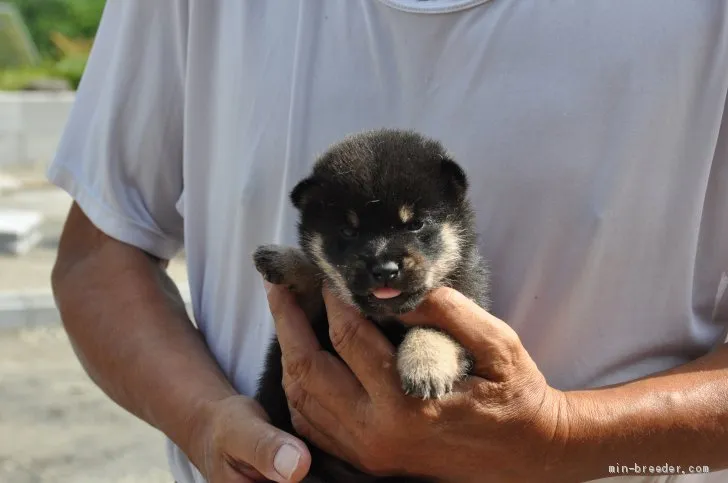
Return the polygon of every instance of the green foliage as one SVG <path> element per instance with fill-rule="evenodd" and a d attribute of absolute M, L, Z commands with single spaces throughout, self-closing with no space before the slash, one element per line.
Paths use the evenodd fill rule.
<path fill-rule="evenodd" d="M 0 70 L 0 91 L 5 90 L 18 90 L 22 89 L 30 82 L 39 78 L 55 78 L 60 77 L 54 72 L 53 65 L 43 65 L 39 66 Z"/>
<path fill-rule="evenodd" d="M 21 66 L 34 64 L 37 60 L 37 53 L 32 42 L 29 38 L 21 17 L 13 7 L 0 2 L 0 66 Z"/>
<path fill-rule="evenodd" d="M 15 5 L 23 17 L 42 56 L 58 60 L 62 55 L 51 40 L 52 32 L 58 32 L 69 38 L 76 39 L 89 39 L 94 37 L 106 0 L 3 0 Z"/>
<path fill-rule="evenodd" d="M 22 42 L 17 33 L 17 30 L 4 26 L 11 24 L 7 17 L 0 12 L 0 65 L 20 65 L 28 62 L 21 53 L 22 51 Z"/>
<path fill-rule="evenodd" d="M 22 90 L 32 81 L 39 79 L 64 79 L 68 81 L 72 89 L 77 89 L 86 66 L 87 56 L 81 55 L 67 56 L 59 62 L 46 61 L 40 65 L 31 67 L 24 67 L 8 69 L 0 69 L 0 91 Z"/>
<path fill-rule="evenodd" d="M 92 39 L 95 35 L 106 0 L 1 0 L 15 5 L 23 18 L 43 60 L 40 65 L 31 67 L 19 67 L 0 69 L 0 90 L 16 90 L 24 88 L 29 82 L 39 78 L 59 78 L 68 80 L 73 88 L 77 88 L 86 65 Z M 2 29 L 0 29 L 0 43 L 15 41 L 11 38 L 5 39 L 1 37 Z M 15 65 L 10 62 L 2 62 L 2 49 L 0 49 L 0 65 Z"/>
<path fill-rule="evenodd" d="M 72 88 L 77 89 L 84 71 L 88 57 L 84 55 L 74 55 L 72 56 L 67 56 L 55 65 L 55 71 L 57 72 L 58 76 L 67 79 L 70 83 Z"/>

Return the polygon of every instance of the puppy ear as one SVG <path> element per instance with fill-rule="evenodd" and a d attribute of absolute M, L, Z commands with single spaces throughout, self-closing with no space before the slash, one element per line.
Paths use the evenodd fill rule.
<path fill-rule="evenodd" d="M 321 190 L 321 185 L 319 181 L 313 177 L 309 177 L 302 180 L 294 187 L 290 194 L 290 198 L 295 208 L 299 210 L 303 209 L 309 203 L 319 198 Z"/>
<path fill-rule="evenodd" d="M 441 160 L 441 173 L 445 183 L 446 193 L 458 201 L 463 199 L 465 195 L 469 185 L 467 177 L 464 171 L 456 162 L 449 158 L 446 157 Z"/>

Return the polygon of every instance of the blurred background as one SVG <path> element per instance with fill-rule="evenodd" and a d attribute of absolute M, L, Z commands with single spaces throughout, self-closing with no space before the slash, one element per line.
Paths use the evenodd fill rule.
<path fill-rule="evenodd" d="M 53 156 L 75 96 L 105 3 L 101 0 L 0 0 L 0 483 L 53 482 L 169 482 L 162 435 L 113 404 L 89 380 L 78 363 L 61 326 L 50 289 L 50 274 L 63 222 L 72 200 L 45 180 L 45 172 Z M 187 284 L 183 258 L 172 261 L 169 271 L 185 295 Z"/>

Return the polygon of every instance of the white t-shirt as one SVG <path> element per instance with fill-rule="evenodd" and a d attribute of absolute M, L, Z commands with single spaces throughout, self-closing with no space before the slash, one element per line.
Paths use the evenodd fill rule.
<path fill-rule="evenodd" d="M 195 317 L 220 365 L 242 393 L 251 395 L 273 327 L 261 282 L 250 261 L 253 248 L 264 243 L 295 243 L 295 213 L 288 200 L 289 189 L 308 172 L 317 154 L 347 134 L 377 127 L 408 127 L 440 139 L 469 173 L 483 252 L 492 265 L 494 313 L 512 325 L 552 386 L 567 390 L 626 381 L 696 359 L 724 340 L 728 314 L 728 117 L 724 117 L 728 84 L 728 6 L 721 0 L 554 1 L 276 0 L 109 0 L 81 88 L 49 178 L 72 195 L 97 226 L 113 237 L 168 259 L 185 247 Z M 182 483 L 203 481 L 171 442 L 169 456 L 175 479 Z M 722 481 L 725 473 L 679 481 Z"/>

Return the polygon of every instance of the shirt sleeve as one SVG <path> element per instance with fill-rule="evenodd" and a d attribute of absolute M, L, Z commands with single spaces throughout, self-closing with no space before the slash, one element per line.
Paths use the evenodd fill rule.
<path fill-rule="evenodd" d="M 97 227 L 111 237 L 139 248 L 164 259 L 172 258 L 183 246 L 183 219 L 176 206 L 183 190 L 183 143 L 187 18 L 187 0 L 108 0 L 99 27 L 91 54 L 54 159 L 47 173 L 49 180 L 68 193 Z"/>

